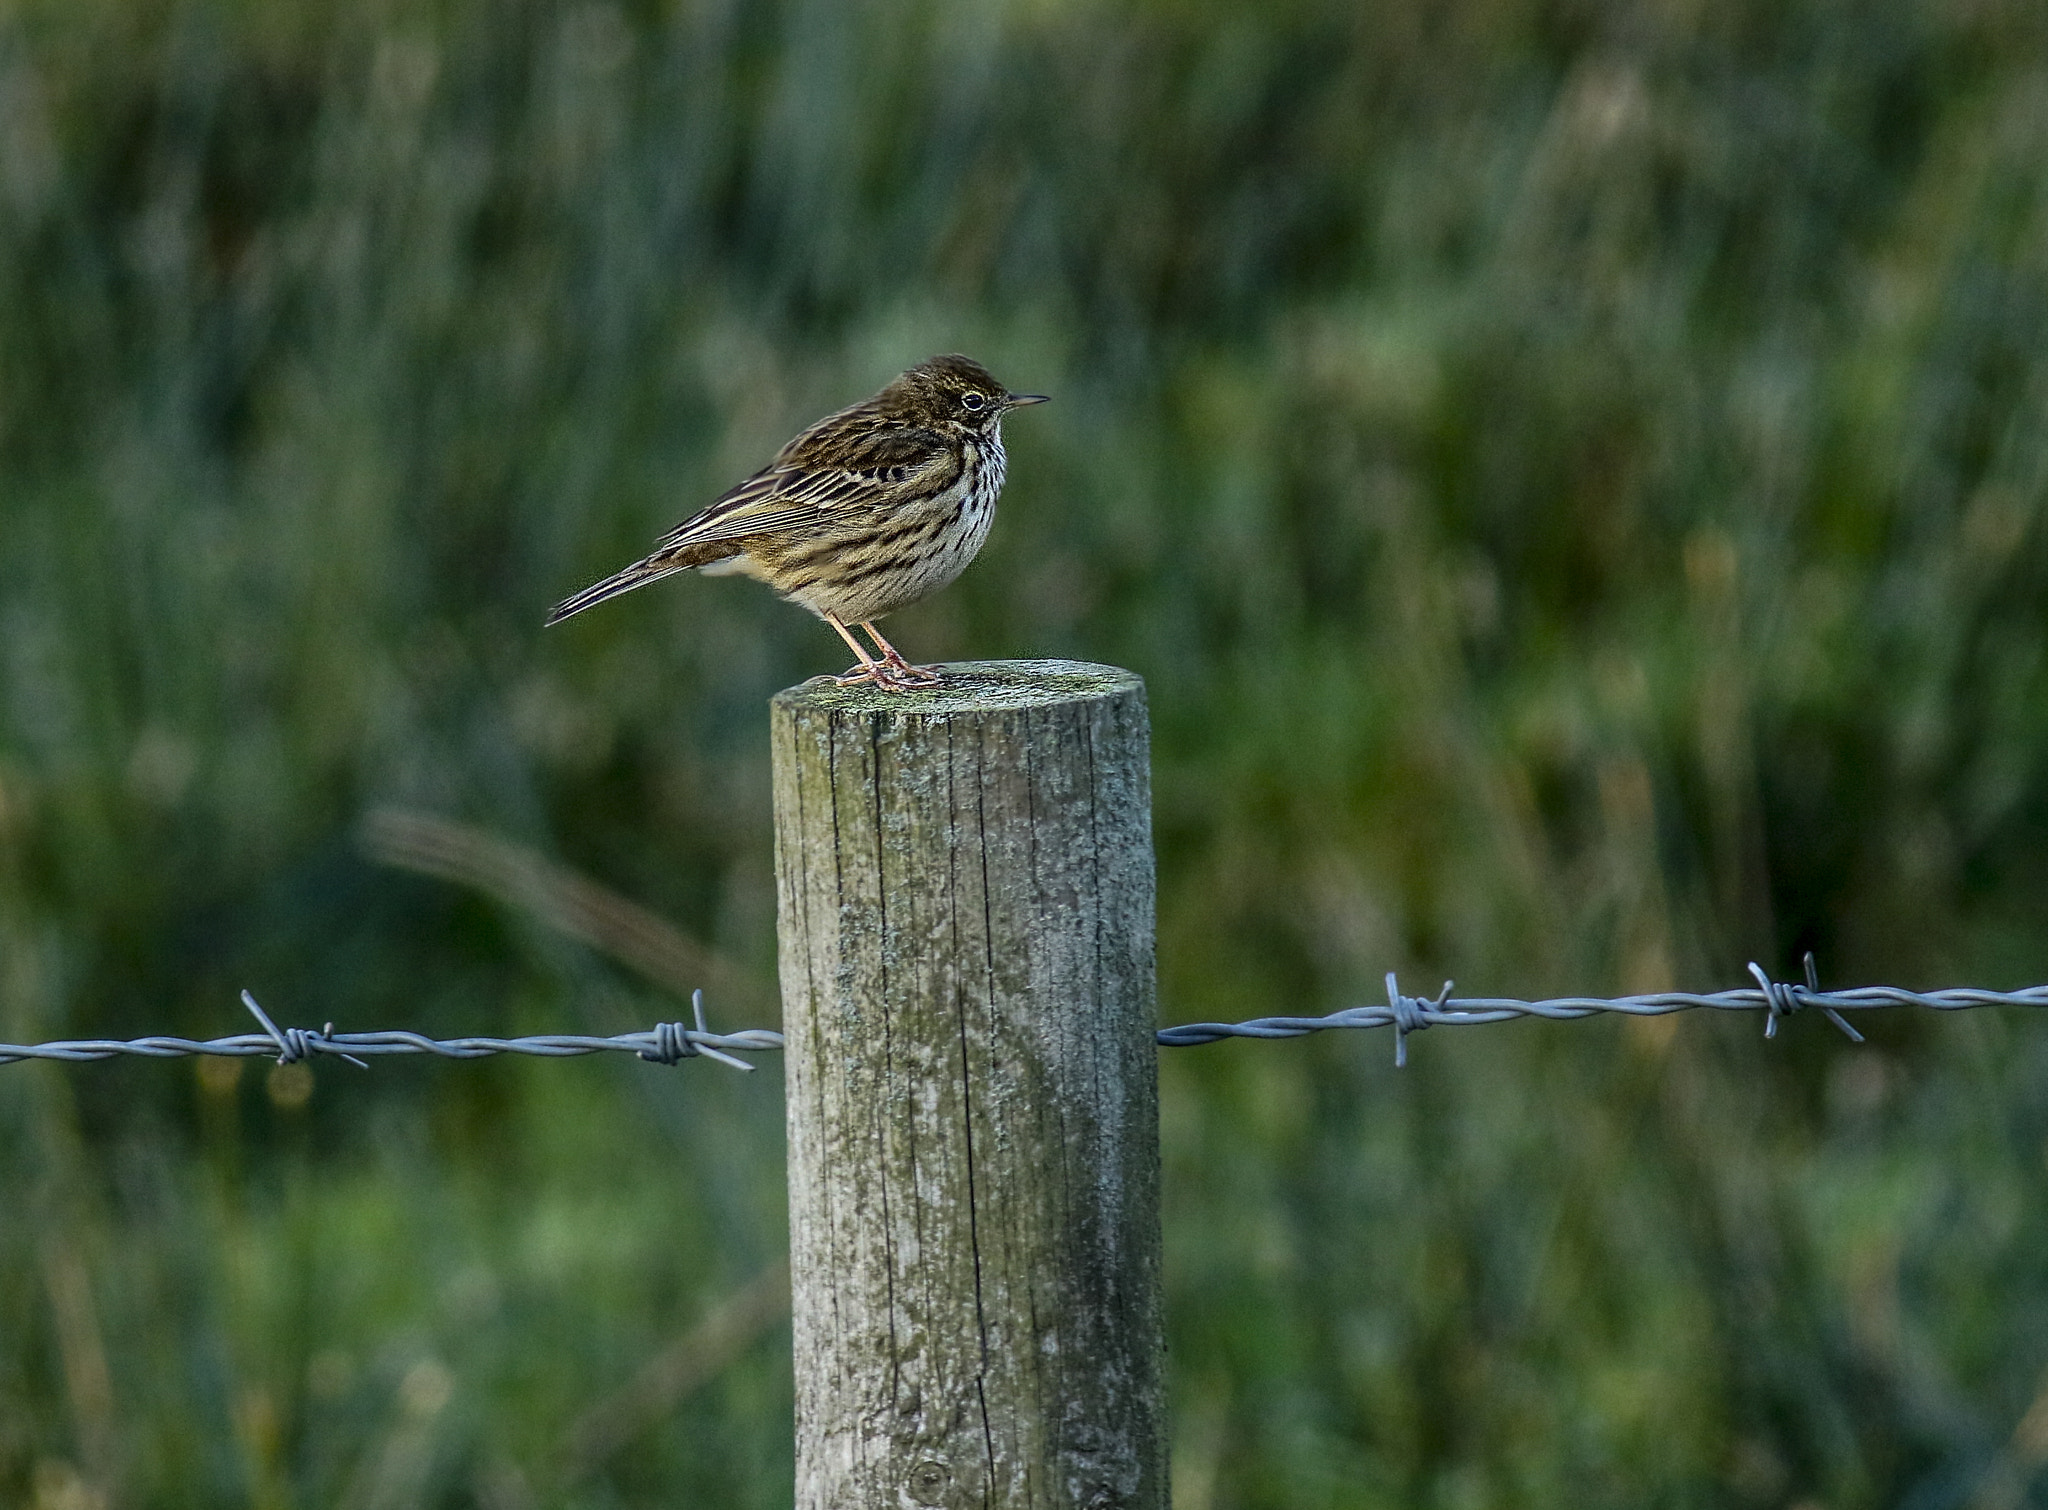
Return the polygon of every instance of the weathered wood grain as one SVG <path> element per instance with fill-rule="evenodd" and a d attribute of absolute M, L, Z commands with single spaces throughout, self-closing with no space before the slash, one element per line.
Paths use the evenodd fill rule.
<path fill-rule="evenodd" d="M 959 1507 L 998 1510 L 1164 1510 L 1153 918 L 1147 723 L 1141 681 L 1116 668 L 1044 661 L 953 665 L 942 688 L 908 695 L 810 685 L 779 694 L 772 714 L 782 990 L 787 1038 L 799 1510 Z"/>

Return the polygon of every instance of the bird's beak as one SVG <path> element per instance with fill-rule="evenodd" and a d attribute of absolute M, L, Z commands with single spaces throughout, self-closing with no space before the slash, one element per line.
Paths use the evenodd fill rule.
<path fill-rule="evenodd" d="M 1005 408 L 1011 408 L 1020 407 L 1042 403 L 1049 401 L 1049 395 L 1009 394 L 1005 401 Z"/>

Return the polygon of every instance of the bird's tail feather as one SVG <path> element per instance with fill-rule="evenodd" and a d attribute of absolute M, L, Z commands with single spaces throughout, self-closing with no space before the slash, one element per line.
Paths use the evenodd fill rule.
<path fill-rule="evenodd" d="M 556 605 L 544 622 L 544 626 L 551 626 L 596 604 L 687 568 L 682 565 L 656 558 L 648 558 L 596 583 Z"/>

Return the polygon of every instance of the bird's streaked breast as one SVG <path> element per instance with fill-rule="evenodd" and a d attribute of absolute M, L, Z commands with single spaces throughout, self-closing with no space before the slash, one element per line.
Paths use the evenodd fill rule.
<path fill-rule="evenodd" d="M 960 466 L 944 487 L 927 493 L 882 493 L 871 506 L 852 509 L 830 531 L 816 531 L 782 551 L 758 573 L 786 597 L 822 615 L 829 613 L 851 624 L 869 621 L 915 602 L 951 584 L 970 563 L 986 539 L 1006 473 L 1006 456 L 997 435 L 965 441 Z"/>

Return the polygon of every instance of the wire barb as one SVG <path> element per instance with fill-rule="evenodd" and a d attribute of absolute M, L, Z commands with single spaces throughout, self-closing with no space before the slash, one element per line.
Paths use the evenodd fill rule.
<path fill-rule="evenodd" d="M 1747 968 L 1763 993 L 1767 1014 L 1765 1038 L 1775 1038 L 1779 1021 L 1798 1009 L 1800 1004 L 1793 996 L 1791 987 L 1775 983 L 1757 963 L 1752 961 Z"/>
<path fill-rule="evenodd" d="M 1389 1001 L 1389 1012 L 1396 1039 L 1395 1063 L 1397 1068 L 1406 1068 L 1406 1037 L 1409 1032 L 1421 1031 L 1432 1025 L 1431 1013 L 1441 1012 L 1449 998 L 1454 982 L 1447 980 L 1435 999 L 1420 999 L 1408 997 L 1398 991 L 1396 972 L 1388 972 L 1385 978 Z"/>
<path fill-rule="evenodd" d="M 1863 1035 L 1848 1022 L 1833 1006 L 1818 1000 L 1821 996 L 1814 954 L 1808 950 L 1803 957 L 1803 964 L 1807 994 L 1817 1001 L 1827 1019 L 1854 1043 L 1861 1044 L 1866 1041 Z"/>
<path fill-rule="evenodd" d="M 332 1045 L 333 1025 L 330 1020 L 318 1034 L 298 1028 L 281 1030 L 271 1019 L 249 991 L 245 989 L 241 994 L 241 1002 L 257 1019 L 278 1047 L 277 1063 L 281 1066 L 306 1060 L 315 1052 L 331 1052 L 362 1069 L 368 1069 L 367 1062 Z"/>
<path fill-rule="evenodd" d="M 642 1060 L 673 1066 L 690 1057 L 708 1057 L 743 1071 L 752 1072 L 755 1066 L 711 1046 L 716 1037 L 708 1030 L 703 1002 L 702 988 L 693 991 L 692 999 L 695 1030 L 679 1022 L 664 1022 L 656 1025 L 651 1046 L 638 1051 Z"/>

